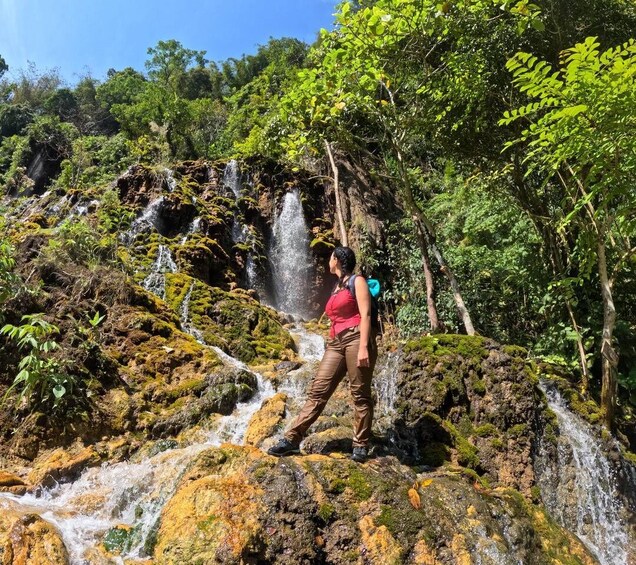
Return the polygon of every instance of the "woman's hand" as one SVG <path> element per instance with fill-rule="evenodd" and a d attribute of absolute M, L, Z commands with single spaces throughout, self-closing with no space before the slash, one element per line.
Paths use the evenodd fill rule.
<path fill-rule="evenodd" d="M 368 347 L 361 343 L 360 348 L 359 346 L 357 365 L 359 367 L 369 367 L 369 356 Z"/>

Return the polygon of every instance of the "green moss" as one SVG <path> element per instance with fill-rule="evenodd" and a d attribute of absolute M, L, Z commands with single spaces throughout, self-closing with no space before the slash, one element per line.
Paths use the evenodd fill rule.
<path fill-rule="evenodd" d="M 468 366 L 480 367 L 482 362 L 488 355 L 488 351 L 485 347 L 487 340 L 479 336 L 447 335 L 437 335 L 433 336 L 426 336 L 411 340 L 405 345 L 404 350 L 409 357 L 411 362 L 422 363 L 442 363 L 444 368 L 442 380 L 448 391 L 452 392 L 454 400 L 458 400 L 460 395 L 465 393 L 463 381 L 465 370 L 458 371 L 457 364 L 457 357 L 461 357 Z"/>
<path fill-rule="evenodd" d="M 485 380 L 484 380 L 476 378 L 470 381 L 474 392 L 482 396 L 486 393 L 486 385 Z"/>
<path fill-rule="evenodd" d="M 461 434 L 457 428 L 448 421 L 444 421 L 442 425 L 452 436 L 455 448 L 457 452 L 457 460 L 460 465 L 474 469 L 479 465 L 479 459 L 477 455 L 477 448 L 473 445 Z"/>
<path fill-rule="evenodd" d="M 423 464 L 434 467 L 442 466 L 445 462 L 450 460 L 450 450 L 448 446 L 439 442 L 431 442 L 421 451 L 420 456 Z"/>
<path fill-rule="evenodd" d="M 529 427 L 528 424 L 518 424 L 514 426 L 507 430 L 507 435 L 511 438 L 517 438 L 527 435 Z"/>
<path fill-rule="evenodd" d="M 333 505 L 329 503 L 325 503 L 320 506 L 317 513 L 320 518 L 327 524 L 335 514 L 335 509 Z"/>
<path fill-rule="evenodd" d="M 540 503 L 541 499 L 541 488 L 536 485 L 532 487 L 531 488 L 531 495 L 533 502 L 538 503 Z"/>
<path fill-rule="evenodd" d="M 492 424 L 488 423 L 478 427 L 474 429 L 474 435 L 481 437 L 494 436 L 498 435 L 498 431 L 496 427 Z"/>
<path fill-rule="evenodd" d="M 623 453 L 623 457 L 628 461 L 634 465 L 636 465 L 636 454 L 630 451 L 624 449 Z"/>
<path fill-rule="evenodd" d="M 340 478 L 334 478 L 333 480 L 329 481 L 329 485 L 327 490 L 333 493 L 338 494 L 343 493 L 347 486 L 346 481 Z"/>
<path fill-rule="evenodd" d="M 399 530 L 399 524 L 396 520 L 395 513 L 392 507 L 386 505 L 382 505 L 380 515 L 374 519 L 374 523 L 378 526 L 385 526 L 392 534 L 396 534 Z"/>
<path fill-rule="evenodd" d="M 522 347 L 514 345 L 504 345 L 501 350 L 512 357 L 519 357 L 524 359 L 527 357 L 528 353 L 526 349 Z"/>
<path fill-rule="evenodd" d="M 125 553 L 130 550 L 133 544 L 136 532 L 136 529 L 123 526 L 117 526 L 110 529 L 105 535 L 102 543 L 105 549 L 109 552 L 115 554 Z"/>
<path fill-rule="evenodd" d="M 367 480 L 364 474 L 356 467 L 350 470 L 349 476 L 347 481 L 347 485 L 359 500 L 365 500 L 369 499 L 373 491 L 372 487 Z"/>
<path fill-rule="evenodd" d="M 494 449 L 499 450 L 503 450 L 505 446 L 504 442 L 501 439 L 497 438 L 493 438 L 491 441 L 491 445 Z"/>
<path fill-rule="evenodd" d="M 470 418 L 468 414 L 463 414 L 460 418 L 459 422 L 457 424 L 457 428 L 460 434 L 467 437 L 473 434 L 473 426 Z"/>

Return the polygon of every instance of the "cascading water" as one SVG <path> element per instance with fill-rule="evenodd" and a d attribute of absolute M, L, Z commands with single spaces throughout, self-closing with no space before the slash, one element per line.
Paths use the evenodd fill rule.
<path fill-rule="evenodd" d="M 0 492 L 0 507 L 36 513 L 55 526 L 61 533 L 73 564 L 92 563 L 91 553 L 101 542 L 110 529 L 121 526 L 132 528 L 131 541 L 121 558 L 115 558 L 112 563 L 124 563 L 124 559 L 142 558 L 147 555 L 144 547 L 157 525 L 163 506 L 172 497 L 187 466 L 201 451 L 224 442 L 241 444 L 249 422 L 264 401 L 275 393 L 271 384 L 258 373 L 254 372 L 246 365 L 216 347 L 211 347 L 226 365 L 253 373 L 257 377 L 258 391 L 249 401 L 239 404 L 231 415 L 218 418 L 215 422 L 215 427 L 202 442 L 185 447 L 172 449 L 150 456 L 141 454 L 129 462 L 106 464 L 98 468 L 88 469 L 75 481 L 21 497 Z M 203 344 L 203 337 L 190 320 L 189 305 L 195 282 L 188 290 L 179 312 L 183 329 Z M 298 328 L 296 332 L 300 339 L 299 347 L 309 359 L 315 359 L 320 353 L 320 345 L 315 335 Z"/>
<path fill-rule="evenodd" d="M 275 393 L 270 381 L 214 346 L 213 349 L 225 365 L 254 373 L 257 381 L 257 391 L 249 401 L 239 404 L 231 415 L 216 418 L 211 424 L 215 427 L 198 443 L 173 448 L 176 443 L 169 444 L 168 449 L 159 453 L 141 450 L 130 461 L 106 464 L 85 470 L 77 480 L 20 497 L 0 492 L 0 508 L 10 508 L 23 513 L 36 513 L 56 527 L 61 533 L 73 564 L 108 562 L 122 564 L 128 559 L 144 558 L 148 553 L 145 547 L 157 526 L 164 505 L 172 497 L 187 466 L 201 451 L 228 441 L 238 444 L 242 443 L 247 426 L 264 401 Z M 278 270 L 292 279 L 280 288 L 293 289 L 295 281 L 306 280 L 310 262 L 308 258 L 309 243 L 298 196 L 291 194 L 287 198 L 275 230 L 277 235 L 276 250 L 287 266 L 300 261 L 303 268 L 290 274 L 283 266 Z M 177 267 L 167 246 L 160 244 L 152 272 L 143 283 L 145 287 L 161 296 L 165 295 L 165 273 L 176 272 Z M 127 244 L 132 243 L 137 234 L 155 228 L 163 196 L 151 203 L 121 238 Z M 317 362 L 324 350 L 323 338 L 296 326 L 292 331 L 297 335 L 300 355 L 311 363 Z M 98 549 L 109 531 L 121 527 L 130 530 L 129 541 L 121 556 L 108 559 Z M 206 346 L 204 338 L 191 319 L 190 304 L 197 282 L 193 280 L 178 311 L 182 329 Z M 295 299 L 285 303 L 291 312 L 302 312 L 304 305 L 304 288 L 284 293 Z M 197 229 L 196 219 L 185 237 Z M 299 388 L 298 395 L 305 394 Z"/>
<path fill-rule="evenodd" d="M 144 280 L 142 286 L 146 289 L 165 300 L 165 273 L 177 273 L 177 266 L 168 247 L 164 245 L 159 245 L 157 258 L 152 266 L 150 274 Z"/>
<path fill-rule="evenodd" d="M 180 320 L 183 331 L 193 336 L 200 344 L 205 344 L 204 338 L 202 332 L 193 325 L 190 318 L 189 308 L 192 292 L 195 285 L 195 281 L 193 281 L 189 288 L 183 301 L 180 307 Z"/>
<path fill-rule="evenodd" d="M 236 201 L 241 197 L 241 188 L 240 173 L 237 160 L 232 159 L 227 164 L 224 171 L 223 182 L 224 186 L 232 191 Z"/>
<path fill-rule="evenodd" d="M 174 174 L 172 170 L 168 168 L 164 168 L 164 177 L 168 192 L 173 192 L 177 185 L 176 179 L 174 178 Z"/>
<path fill-rule="evenodd" d="M 126 245 L 130 245 L 135 239 L 138 234 L 148 231 L 156 227 L 158 220 L 158 213 L 164 201 L 164 197 L 161 196 L 148 204 L 140 216 L 134 220 L 130 228 L 125 232 L 120 235 L 120 240 Z"/>
<path fill-rule="evenodd" d="M 242 193 L 242 185 L 240 172 L 237 160 L 229 160 L 224 171 L 223 183 L 225 187 L 233 192 L 237 205 Z M 248 245 L 253 248 L 253 237 L 248 226 L 241 221 L 239 209 L 234 215 L 232 230 L 232 239 L 235 244 L 239 243 Z M 246 257 L 246 280 L 248 288 L 258 289 L 260 285 L 258 280 L 255 263 L 251 250 Z"/>
<path fill-rule="evenodd" d="M 201 217 L 196 217 L 189 226 L 184 235 L 180 241 L 181 245 L 185 244 L 188 238 L 199 230 L 201 221 Z"/>
<path fill-rule="evenodd" d="M 558 422 L 558 433 L 555 459 L 553 452 L 554 444 L 547 438 L 543 439 L 536 466 L 537 476 L 544 504 L 549 511 L 561 525 L 575 533 L 595 555 L 602 565 L 628 565 L 629 535 L 622 517 L 626 514 L 617 492 L 615 475 L 598 438 L 589 425 L 570 410 L 557 390 L 553 388 L 542 387 L 546 395 L 549 407 L 555 414 Z"/>
<path fill-rule="evenodd" d="M 297 191 L 292 191 L 285 195 L 281 211 L 275 221 L 273 229 L 273 243 L 270 255 L 273 273 L 277 308 L 285 312 L 303 317 L 308 316 L 308 295 L 307 290 L 310 283 L 310 275 L 312 264 L 309 253 L 309 240 L 307 224 L 304 217 L 301 200 Z"/>
<path fill-rule="evenodd" d="M 402 353 L 398 351 L 388 353 L 379 359 L 374 372 L 373 385 L 377 399 L 375 413 L 379 419 L 385 419 L 391 423 L 395 412 L 395 403 L 397 391 L 397 376 Z"/>

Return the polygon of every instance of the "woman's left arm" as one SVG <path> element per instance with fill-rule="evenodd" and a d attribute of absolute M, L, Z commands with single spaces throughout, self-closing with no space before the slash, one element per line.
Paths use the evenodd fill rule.
<path fill-rule="evenodd" d="M 368 347 L 370 335 L 371 323 L 371 298 L 367 282 L 363 276 L 357 276 L 354 282 L 355 286 L 357 306 L 361 317 L 360 326 L 360 342 L 358 356 L 358 367 L 369 367 L 369 352 Z"/>

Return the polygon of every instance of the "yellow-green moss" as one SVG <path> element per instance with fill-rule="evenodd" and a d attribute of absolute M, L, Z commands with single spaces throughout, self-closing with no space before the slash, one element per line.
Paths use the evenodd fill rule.
<path fill-rule="evenodd" d="M 474 435 L 479 437 L 496 436 L 498 432 L 497 428 L 492 424 L 485 424 L 474 429 Z"/>

